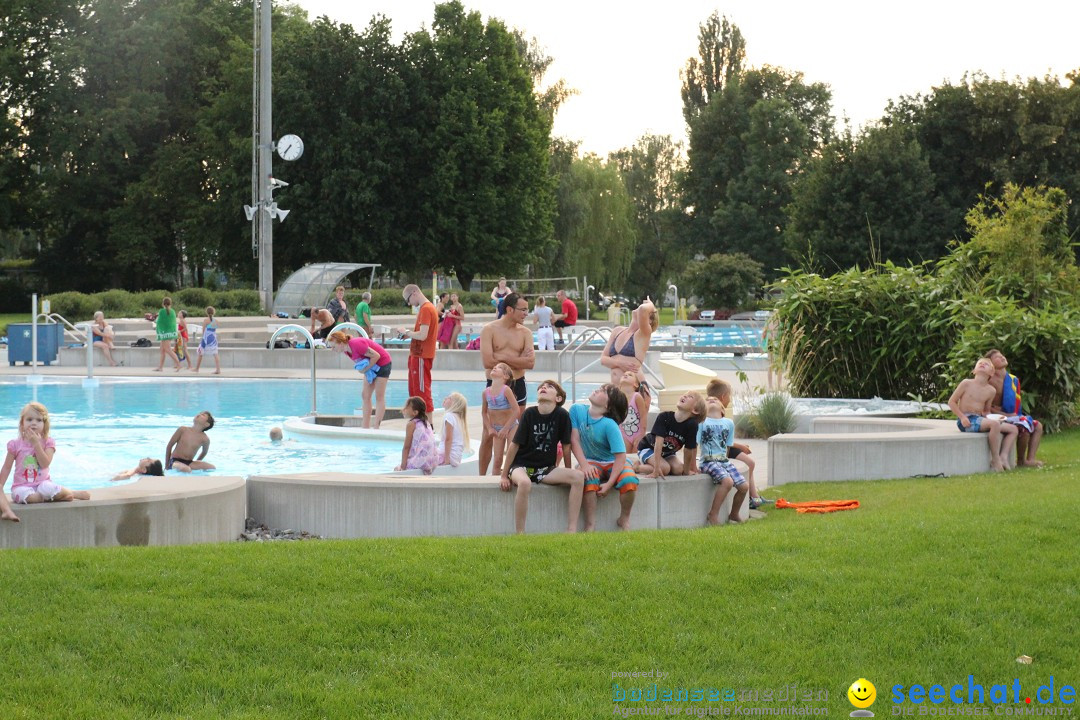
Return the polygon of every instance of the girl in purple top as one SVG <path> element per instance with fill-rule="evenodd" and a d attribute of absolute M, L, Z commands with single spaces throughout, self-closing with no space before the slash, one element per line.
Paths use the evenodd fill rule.
<path fill-rule="evenodd" d="M 48 411 L 41 403 L 31 402 L 24 407 L 20 415 L 19 436 L 7 443 L 7 455 L 0 473 L 0 518 L 18 521 L 2 494 L 2 489 L 14 468 L 11 497 L 15 503 L 26 504 L 50 501 L 70 501 L 76 499 L 89 499 L 90 495 L 84 491 L 73 492 L 52 482 L 48 471 L 55 452 L 55 441 L 48 436 L 50 427 Z"/>
<path fill-rule="evenodd" d="M 343 331 L 338 330 L 331 333 L 326 341 L 328 347 L 347 356 L 354 362 L 354 368 L 363 373 L 365 378 L 362 392 L 363 410 L 362 427 L 379 429 L 385 412 L 385 395 L 386 387 L 391 371 L 391 358 L 387 351 L 379 344 L 369 339 L 360 337 L 352 338 Z M 375 425 L 371 426 L 372 397 L 373 391 L 375 395 Z"/>

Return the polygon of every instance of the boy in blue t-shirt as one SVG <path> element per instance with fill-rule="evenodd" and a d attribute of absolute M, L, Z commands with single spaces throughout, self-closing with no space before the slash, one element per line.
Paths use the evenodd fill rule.
<path fill-rule="evenodd" d="M 712 479 L 713 484 L 717 486 L 707 518 L 707 525 L 720 525 L 719 512 L 729 492 L 734 485 L 736 491 L 728 518 L 729 523 L 737 524 L 742 522 L 738 514 L 749 488 L 745 480 L 728 458 L 728 449 L 734 436 L 734 422 L 724 416 L 724 406 L 718 398 L 710 396 L 706 398 L 707 417 L 698 427 L 697 442 L 701 456 L 700 470 Z"/>
<path fill-rule="evenodd" d="M 589 395 L 589 405 L 579 404 L 573 405 L 570 410 L 572 430 L 572 450 L 581 470 L 585 472 L 585 481 L 583 505 L 585 513 L 585 531 L 594 531 L 597 497 L 604 497 L 613 487 L 619 491 L 621 510 L 617 525 L 621 530 L 629 529 L 629 517 L 636 496 L 637 478 L 626 458 L 625 445 L 619 426 L 627 414 L 627 398 L 617 386 L 605 384 Z"/>

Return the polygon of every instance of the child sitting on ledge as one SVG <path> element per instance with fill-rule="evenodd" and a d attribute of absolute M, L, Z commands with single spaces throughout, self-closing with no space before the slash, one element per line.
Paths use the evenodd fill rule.
<path fill-rule="evenodd" d="M 986 358 L 981 358 L 976 362 L 973 372 L 973 378 L 965 379 L 960 383 L 948 401 L 949 408 L 958 417 L 957 426 L 961 432 L 980 433 L 987 433 L 990 452 L 991 468 L 996 471 L 1002 471 L 1010 467 L 1011 453 L 1017 437 L 1017 429 L 1015 425 L 1001 422 L 995 417 L 989 417 L 991 406 L 996 394 L 994 387 L 989 382 L 994 372 L 993 364 Z"/>

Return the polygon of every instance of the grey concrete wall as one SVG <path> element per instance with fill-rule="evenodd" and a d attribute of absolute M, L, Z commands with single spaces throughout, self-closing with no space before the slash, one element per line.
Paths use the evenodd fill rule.
<path fill-rule="evenodd" d="M 345 538 L 367 537 L 500 535 L 514 533 L 514 492 L 501 492 L 498 477 L 412 478 L 406 481 L 390 476 L 367 476 L 333 473 L 275 476 L 254 476 L 248 479 L 249 514 L 259 522 L 281 529 L 306 530 L 326 537 Z M 712 496 L 712 483 L 705 475 L 655 479 L 642 478 L 631 515 L 632 529 L 702 527 Z M 566 530 L 568 491 L 562 487 L 534 485 L 530 497 L 526 531 L 530 533 L 557 533 Z M 619 498 L 614 493 L 597 501 L 597 530 L 614 530 L 620 511 Z M 724 512 L 729 512 L 731 499 L 729 495 Z"/>
<path fill-rule="evenodd" d="M 223 344 L 219 352 L 219 358 L 222 369 L 255 368 L 298 370 L 310 370 L 314 351 L 317 370 L 351 370 L 353 363 L 342 354 L 319 348 L 313 351 L 301 349 L 229 348 Z M 480 352 L 463 350 L 439 350 L 436 355 L 434 367 L 435 372 L 456 371 L 477 372 L 477 380 L 484 380 Z M 113 351 L 113 358 L 127 367 L 146 368 L 157 367 L 160 359 L 160 349 L 156 346 L 149 348 L 116 347 Z M 530 381 L 558 375 L 559 355 L 558 351 L 537 351 L 535 368 L 526 374 Z M 85 368 L 85 348 L 60 348 L 59 364 L 66 367 Z M 393 378 L 406 379 L 408 350 L 390 349 L 389 353 L 393 363 Z M 579 370 L 600 357 L 600 351 L 583 351 L 577 355 L 577 366 Z M 658 370 L 660 353 L 650 351 L 646 359 L 649 366 Z M 202 372 L 214 369 L 213 358 L 203 358 Z M 95 352 L 95 368 L 107 365 L 101 353 Z M 590 374 L 606 374 L 605 369 L 597 363 L 589 370 Z M 565 359 L 564 373 L 570 373 L 570 361 Z M 171 359 L 166 358 L 166 368 L 172 368 Z M 192 361 L 197 357 L 191 346 Z"/>
<path fill-rule="evenodd" d="M 990 458 L 986 434 L 961 434 L 953 421 L 915 419 L 838 417 L 813 419 L 810 434 L 794 433 L 774 436 L 769 439 L 768 464 L 769 486 L 798 482 L 882 479 L 938 474 L 957 475 L 990 471 Z"/>
<path fill-rule="evenodd" d="M 92 500 L 13 506 L 21 522 L 0 521 L 0 548 L 117 546 L 122 545 L 177 545 L 212 542 L 229 542 L 238 539 L 244 528 L 246 513 L 246 491 L 243 478 L 194 476 L 190 478 L 169 476 L 139 479 L 136 483 L 91 491 Z"/>

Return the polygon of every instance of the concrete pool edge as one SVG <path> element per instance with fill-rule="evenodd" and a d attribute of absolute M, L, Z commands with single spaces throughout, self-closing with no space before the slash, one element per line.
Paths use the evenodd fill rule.
<path fill-rule="evenodd" d="M 348 473 L 303 473 L 287 475 L 250 476 L 247 483 L 249 516 L 271 527 L 301 529 L 329 538 L 348 538 L 509 535 L 514 533 L 514 492 L 501 492 L 497 476 L 440 477 L 436 476 L 365 475 Z M 707 475 L 693 475 L 654 479 L 642 478 L 630 519 L 633 530 L 702 527 L 715 487 Z M 535 484 L 530 493 L 527 533 L 563 533 L 567 520 L 567 488 Z M 597 530 L 614 530 L 619 511 L 619 499 L 614 493 L 598 501 Z M 745 520 L 749 511 L 745 500 L 739 514 Z M 723 513 L 729 512 L 732 495 L 728 496 Z"/>
<path fill-rule="evenodd" d="M 13 506 L 21 522 L 0 521 L 0 548 L 100 547 L 142 545 L 177 545 L 236 541 L 244 529 L 246 514 L 246 487 L 244 478 L 235 476 L 168 476 L 164 477 L 144 477 L 131 484 L 92 490 L 90 501 Z"/>

